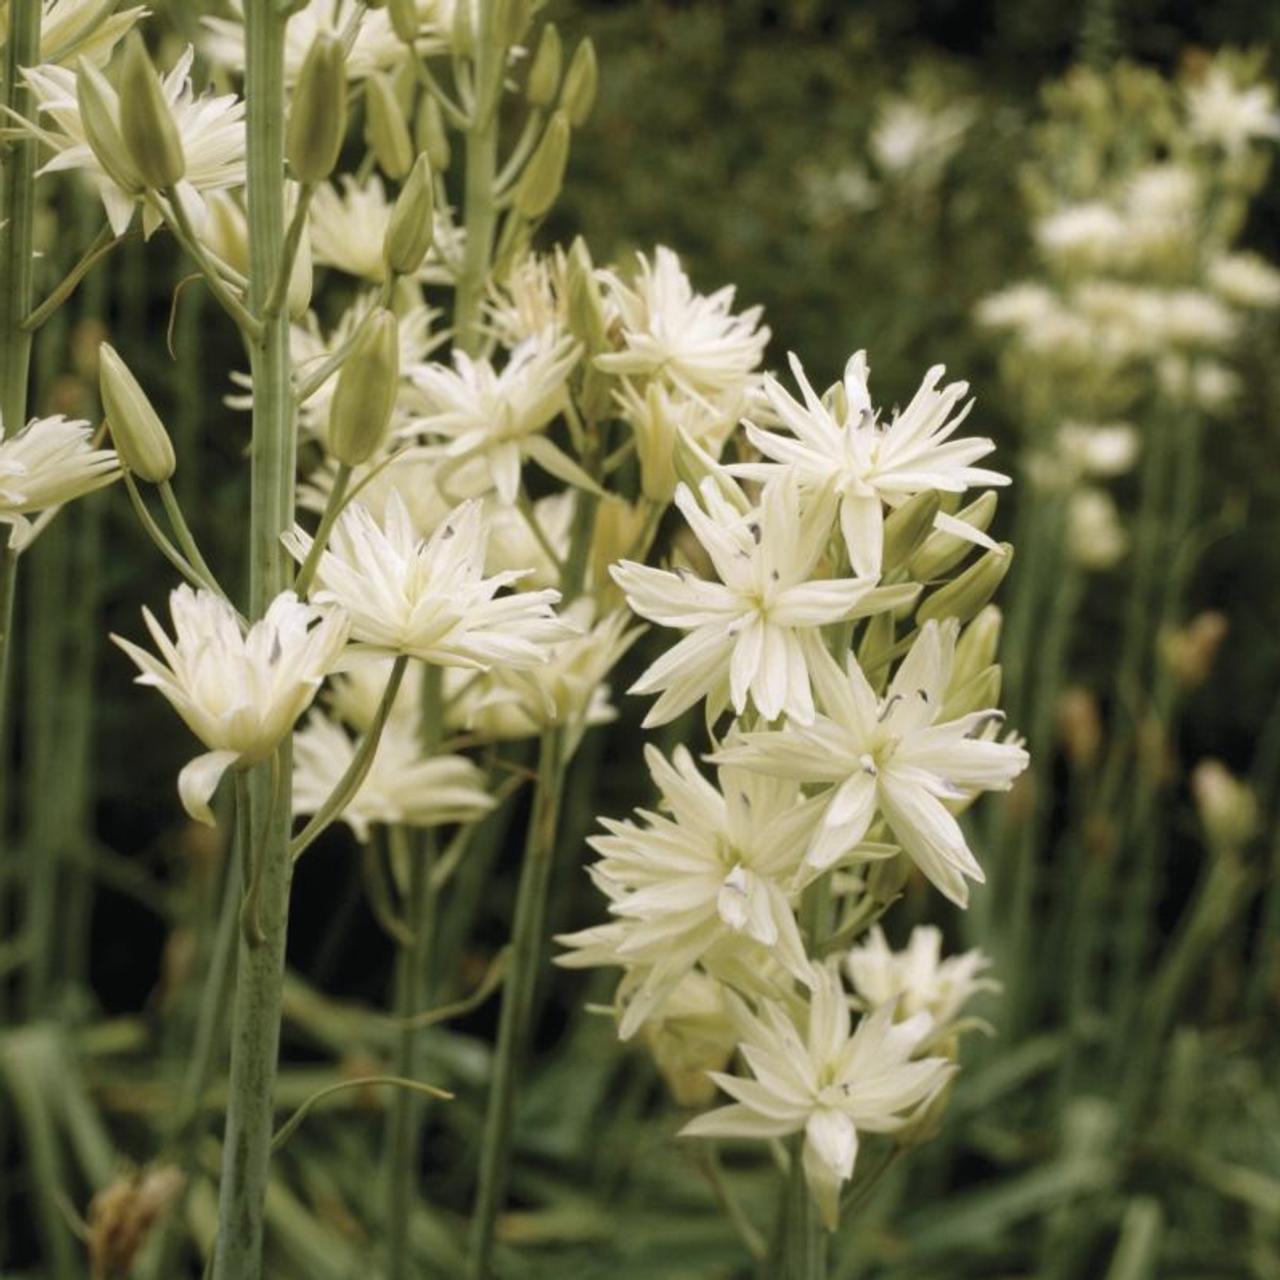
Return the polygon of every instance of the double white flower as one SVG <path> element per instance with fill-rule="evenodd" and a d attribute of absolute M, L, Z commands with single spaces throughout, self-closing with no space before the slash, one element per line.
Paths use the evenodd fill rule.
<path fill-rule="evenodd" d="M 232 605 L 216 594 L 182 585 L 171 593 L 170 609 L 175 635 L 172 641 L 148 608 L 142 614 L 163 661 L 123 637 L 111 636 L 143 672 L 135 682 L 158 689 L 209 751 L 189 762 L 179 773 L 177 790 L 189 816 L 211 826 L 214 821 L 209 802 L 226 769 L 253 764 L 268 758 L 312 701 L 323 679 L 333 668 L 347 641 L 348 623 L 343 615 L 302 604 L 291 591 L 282 593 L 271 604 L 263 618 L 244 633 Z"/>
<path fill-rule="evenodd" d="M 938 889 L 959 906 L 968 905 L 967 876 L 982 883 L 984 875 L 946 802 L 965 802 L 981 791 L 1007 790 L 1029 762 L 1023 747 L 979 736 L 1003 718 L 996 709 L 980 710 L 952 720 L 941 719 L 955 655 L 956 623 L 926 623 L 881 700 L 851 655 L 844 670 L 823 650 L 815 649 L 809 665 L 823 710 L 808 723 L 789 723 L 784 732 L 748 733 L 716 755 L 715 760 L 803 782 L 833 783 L 826 810 L 806 855 L 814 867 L 827 868 L 851 853 L 864 840 L 875 817 L 883 816 L 899 845 Z"/>
<path fill-rule="evenodd" d="M 662 693 L 643 723 L 647 727 L 668 722 L 706 696 L 709 718 L 718 717 L 728 701 L 740 715 L 750 702 L 769 721 L 785 712 L 795 723 L 811 723 L 814 713 L 809 671 L 814 653 L 822 647 L 817 628 L 879 612 L 911 600 L 915 586 L 876 588 L 876 578 L 820 579 L 814 577 L 831 529 L 832 498 L 820 493 L 803 504 L 795 477 L 786 476 L 766 486 L 759 508 L 744 512 L 726 497 L 713 476 L 701 484 L 702 507 L 683 483 L 674 499 L 721 579 L 713 583 L 683 571 L 671 572 L 623 560 L 610 571 L 635 612 L 658 624 L 691 632 L 643 673 L 632 693 Z"/>
<path fill-rule="evenodd" d="M 896 1023 L 890 1005 L 862 1019 L 851 1035 L 849 1004 L 834 966 L 816 968 L 803 1034 L 786 1008 L 772 1001 L 762 1001 L 757 1015 L 739 1005 L 740 1053 L 756 1078 L 745 1079 L 717 1072 L 710 1076 L 736 1102 L 693 1119 L 681 1135 L 726 1138 L 779 1138 L 803 1131 L 803 1166 L 808 1184 L 829 1230 L 837 1226 L 841 1188 L 853 1175 L 861 1132 L 882 1133 L 901 1129 L 945 1087 L 955 1068 L 943 1058 L 914 1058 L 934 1025 L 926 1013 Z"/>

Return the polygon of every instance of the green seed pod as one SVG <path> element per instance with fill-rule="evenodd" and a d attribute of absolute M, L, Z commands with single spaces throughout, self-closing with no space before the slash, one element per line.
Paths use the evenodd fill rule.
<path fill-rule="evenodd" d="M 170 479 L 176 468 L 176 459 L 169 435 L 141 386 L 114 349 L 103 341 L 98 351 L 100 396 L 114 445 L 124 468 L 147 483 L 159 484 Z"/>
<path fill-rule="evenodd" d="M 415 119 L 415 137 L 418 151 L 426 154 L 435 173 L 443 174 L 448 171 L 451 158 L 451 149 L 440 106 L 432 94 L 426 93 L 421 97 Z"/>
<path fill-rule="evenodd" d="M 954 618 L 963 623 L 974 617 L 989 601 L 1010 568 L 1013 557 L 1013 547 L 1005 543 L 986 553 L 960 576 L 931 593 L 923 600 L 916 612 L 916 620 L 921 624 L 931 620 Z"/>
<path fill-rule="evenodd" d="M 419 33 L 420 22 L 415 0 L 388 0 L 387 6 L 390 22 L 398 37 L 408 45 L 415 42 Z"/>
<path fill-rule="evenodd" d="M 366 461 L 376 453 L 386 435 L 398 393 L 400 355 L 397 317 L 389 310 L 379 307 L 366 323 L 364 331 L 342 366 L 331 405 L 329 421 L 329 450 L 338 461 L 354 467 Z"/>
<path fill-rule="evenodd" d="M 882 560 L 883 572 L 887 573 L 903 567 L 910 557 L 919 549 L 931 532 L 940 504 L 938 492 L 926 490 L 917 494 L 890 513 L 885 520 Z"/>
<path fill-rule="evenodd" d="M 132 194 L 140 194 L 144 188 L 143 180 L 115 123 L 118 113 L 115 93 L 101 71 L 82 58 L 78 64 L 76 78 L 77 106 L 88 144 L 108 177 L 121 189 Z"/>
<path fill-rule="evenodd" d="M 598 88 L 598 65 L 593 43 L 588 36 L 578 44 L 565 75 L 561 96 L 560 104 L 574 127 L 581 127 L 589 116 L 594 105 Z"/>
<path fill-rule="evenodd" d="M 998 707 L 1002 684 L 1002 668 L 997 664 L 992 664 L 960 684 L 953 679 L 938 717 L 940 722 L 945 722 L 963 717 L 974 712 Z"/>
<path fill-rule="evenodd" d="M 347 82 L 344 51 L 340 40 L 326 33 L 320 33 L 314 39 L 303 63 L 293 95 L 287 126 L 285 152 L 291 172 L 299 182 L 311 184 L 325 181 L 336 166 L 346 129 L 347 117 Z"/>
<path fill-rule="evenodd" d="M 138 173 L 147 188 L 163 190 L 173 187 L 185 175 L 185 160 L 181 139 L 159 78 L 139 34 L 135 31 L 128 38 L 123 56 L 120 86 L 120 132 Z"/>
<path fill-rule="evenodd" d="M 428 157 L 423 153 L 417 159 L 394 205 L 384 237 L 383 254 L 389 271 L 396 275 L 412 275 L 418 270 L 431 246 L 434 232 L 434 204 L 433 181 Z"/>
<path fill-rule="evenodd" d="M 542 217 L 553 205 L 561 190 L 569 151 L 570 131 L 568 119 L 563 111 L 557 111 L 548 124 L 543 136 L 523 172 L 515 191 L 514 204 L 521 216 L 531 221 Z"/>
<path fill-rule="evenodd" d="M 989 603 L 964 629 L 957 643 L 951 678 L 953 686 L 966 681 L 994 662 L 998 651 L 1002 624 L 1002 613 L 998 606 Z"/>
<path fill-rule="evenodd" d="M 366 117 L 365 138 L 383 172 L 392 180 L 401 180 L 407 175 L 413 165 L 416 153 L 392 83 L 385 75 L 376 72 L 366 80 Z"/>
<path fill-rule="evenodd" d="M 907 563 L 908 575 L 915 581 L 928 582 L 936 580 L 944 576 L 972 551 L 975 545 L 972 541 L 954 534 L 935 530 Z M 972 503 L 956 513 L 956 518 L 982 532 L 986 531 L 995 516 L 999 495 L 993 490 L 988 490 Z"/>
<path fill-rule="evenodd" d="M 562 68 L 562 42 L 557 28 L 554 23 L 549 22 L 544 25 L 536 52 L 527 77 L 525 92 L 528 102 L 534 107 L 547 108 L 554 101 L 559 88 Z"/>

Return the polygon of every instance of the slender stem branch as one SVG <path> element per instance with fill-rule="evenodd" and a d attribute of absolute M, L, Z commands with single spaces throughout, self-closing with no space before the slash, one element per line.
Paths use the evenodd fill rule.
<path fill-rule="evenodd" d="M 127 471 L 123 477 L 126 490 L 141 525 L 166 560 L 193 586 L 207 588 L 221 594 L 217 584 L 206 579 L 197 568 L 190 564 L 164 533 L 148 509 L 133 477 Z"/>
<path fill-rule="evenodd" d="M 183 248 L 198 267 L 210 291 L 241 330 L 247 340 L 257 340 L 262 337 L 263 322 L 253 315 L 225 283 L 216 266 L 203 247 L 198 234 L 192 225 L 178 190 L 172 187 L 165 193 L 172 216 L 169 222 L 171 230 Z M 246 85 L 246 101 L 248 92 Z"/>
<path fill-rule="evenodd" d="M 81 258 L 43 302 L 26 316 L 21 326 L 24 331 L 34 333 L 70 298 L 80 283 L 98 263 L 106 257 L 119 245 L 137 233 L 131 232 L 117 239 L 108 224 L 100 230 Z"/>
<path fill-rule="evenodd" d="M 210 587 L 226 598 L 226 593 L 218 583 L 217 578 L 200 551 L 198 544 L 185 518 L 170 482 L 166 479 L 158 486 L 162 502 L 182 552 L 191 565 Z"/>
<path fill-rule="evenodd" d="M 353 469 L 348 464 L 339 463 L 324 511 L 309 551 L 297 575 L 294 588 L 300 598 L 305 597 L 308 593 L 330 535 L 333 526 L 346 504 L 346 496 Z"/>
<path fill-rule="evenodd" d="M 541 132 L 544 116 L 542 110 L 532 109 L 529 114 L 521 134 L 496 179 L 495 188 L 499 193 L 503 192 L 514 183 L 532 152 Z"/>
<path fill-rule="evenodd" d="M 454 127 L 460 130 L 466 129 L 468 122 L 467 115 L 442 86 L 422 56 L 415 51 L 412 61 L 415 74 L 423 86 L 438 102 L 445 116 Z"/>

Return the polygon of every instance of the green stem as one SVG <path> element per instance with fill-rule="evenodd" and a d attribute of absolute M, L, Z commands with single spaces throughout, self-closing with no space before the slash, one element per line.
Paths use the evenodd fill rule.
<path fill-rule="evenodd" d="M 104 226 L 79 260 L 45 300 L 22 321 L 22 329 L 33 333 L 41 328 L 65 301 L 70 298 L 79 284 L 92 269 L 128 237 L 116 238 L 109 226 Z"/>
<path fill-rule="evenodd" d="M 802 1158 L 803 1134 L 791 1146 L 791 1166 L 786 1176 L 783 1204 L 782 1233 L 782 1267 L 779 1280 L 825 1280 L 827 1272 L 827 1240 L 805 1177 Z"/>
<path fill-rule="evenodd" d="M 551 729 L 541 738 L 537 784 L 517 892 L 512 939 L 512 960 L 504 990 L 489 1098 L 482 1139 L 478 1186 L 472 1220 L 467 1275 L 470 1280 L 490 1280 L 497 1215 L 506 1196 L 512 1146 L 517 1074 L 524 1063 L 530 1034 L 536 981 L 543 943 L 543 927 L 555 848 L 563 774 L 561 733 Z"/>
<path fill-rule="evenodd" d="M 306 597 L 326 546 L 334 523 L 345 506 L 345 500 L 353 469 L 347 463 L 339 463 L 322 517 L 311 545 L 295 579 L 295 590 L 300 597 Z"/>
<path fill-rule="evenodd" d="M 245 0 L 248 225 L 250 245 L 249 305 L 256 317 L 249 327 L 253 394 L 253 424 L 251 450 L 250 616 L 261 619 L 272 599 L 290 585 L 290 565 L 280 538 L 293 524 L 296 442 L 287 315 L 259 321 L 284 251 L 284 14 L 274 0 Z M 263 1221 L 271 1141 L 292 862 L 289 853 L 290 804 L 271 805 L 271 767 L 258 766 L 249 780 L 253 831 L 262 833 L 258 851 L 260 946 L 240 938 L 233 1020 L 229 1102 L 223 1148 L 214 1280 L 259 1280 L 262 1274 Z M 292 775 L 290 743 L 286 737 L 279 750 L 279 766 L 286 788 Z"/>
<path fill-rule="evenodd" d="M 226 593 L 221 588 L 212 570 L 207 563 L 184 516 L 179 502 L 170 482 L 166 479 L 158 486 L 162 502 L 182 552 L 191 565 L 212 589 L 225 597 Z"/>
<path fill-rule="evenodd" d="M 264 338 L 264 321 L 246 307 L 224 281 L 215 264 L 204 249 L 200 236 L 191 223 L 177 188 L 172 188 L 166 194 L 172 214 L 170 228 L 181 245 L 198 267 L 210 291 L 239 328 L 247 341 L 261 342 Z M 246 78 L 246 104 L 249 91 Z M 261 311 L 260 303 L 254 310 Z"/>

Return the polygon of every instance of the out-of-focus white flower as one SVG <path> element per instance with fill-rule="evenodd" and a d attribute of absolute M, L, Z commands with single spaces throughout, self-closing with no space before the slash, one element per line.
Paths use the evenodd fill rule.
<path fill-rule="evenodd" d="M 870 137 L 870 152 L 881 170 L 897 174 L 916 171 L 932 176 L 940 173 L 958 149 L 976 116 L 970 105 L 957 102 L 932 110 L 907 98 L 891 98 L 881 107 Z"/>
<path fill-rule="evenodd" d="M 1242 153 L 1253 140 L 1280 138 L 1280 117 L 1277 113 L 1273 86 L 1267 84 L 1240 86 L 1231 72 L 1219 62 L 1209 67 L 1201 79 L 1185 87 L 1185 99 L 1190 132 L 1200 141 L 1220 146 L 1228 155 L 1236 156 Z"/>
<path fill-rule="evenodd" d="M 1042 251 L 1051 258 L 1083 267 L 1109 266 L 1123 260 L 1130 231 L 1123 217 L 1109 205 L 1099 200 L 1063 207 L 1041 219 L 1034 228 L 1035 239 Z"/>
<path fill-rule="evenodd" d="M 475 820 L 494 808 L 495 801 L 487 791 L 484 772 L 463 756 L 449 754 L 425 757 L 414 727 L 403 720 L 389 719 L 378 741 L 368 774 L 339 816 L 362 843 L 368 840 L 372 824 L 402 824 L 421 828 Z M 340 725 L 315 710 L 294 737 L 293 811 L 299 815 L 316 813 L 333 793 L 355 756 L 357 744 Z"/>
<path fill-rule="evenodd" d="M 811 162 L 803 162 L 797 166 L 797 175 L 805 204 L 812 218 L 819 222 L 833 222 L 849 214 L 866 212 L 875 207 L 879 199 L 879 189 L 864 165 L 857 162 L 846 163 L 834 168 Z"/>
<path fill-rule="evenodd" d="M 481 457 L 489 468 L 494 488 L 503 503 L 515 503 L 519 491 L 522 460 L 527 456 L 558 478 L 572 484 L 590 483 L 575 462 L 542 433 L 566 405 L 567 379 L 579 359 L 580 347 L 569 337 L 550 346 L 530 341 L 513 350 L 499 373 L 487 359 L 474 359 L 461 351 L 454 351 L 454 369 L 438 364 L 419 365 L 410 373 L 427 406 L 413 424 L 416 430 L 450 437 L 443 456 L 461 463 Z"/>
<path fill-rule="evenodd" d="M 572 950 L 557 962 L 570 967 L 618 964 L 646 966 L 645 979 L 632 994 L 618 1032 L 627 1039 L 654 1013 L 685 975 L 727 938 L 746 939 L 768 952 L 795 978 L 805 984 L 813 979 L 791 902 L 816 872 L 804 863 L 804 851 L 820 809 L 804 798 L 797 784 L 733 769 L 721 769 L 718 789 L 702 776 L 686 748 L 678 746 L 670 762 L 650 745 L 644 755 L 662 798 L 662 813 L 639 809 L 644 824 L 601 819 L 607 833 L 588 842 L 602 857 L 590 870 L 595 883 L 608 896 L 615 921 L 557 939 Z"/>
<path fill-rule="evenodd" d="M 1126 256 L 1131 263 L 1148 262 L 1175 255 L 1182 260 L 1193 252 L 1201 211 L 1202 198 L 1199 179 L 1195 171 L 1181 163 L 1165 162 L 1140 169 L 1129 181 L 1124 196 L 1124 208 L 1128 231 Z"/>
<path fill-rule="evenodd" d="M 1049 287 L 1037 282 L 1023 280 L 982 299 L 974 310 L 980 324 L 997 329 L 1031 330 L 1054 317 L 1062 307 L 1059 298 Z"/>
<path fill-rule="evenodd" d="M 385 235 L 394 205 L 380 177 L 373 173 L 361 181 L 350 175 L 341 175 L 337 184 L 323 183 L 316 190 L 309 209 L 309 228 L 314 262 L 373 283 L 386 281 L 387 267 L 383 252 Z M 454 223 L 451 210 L 446 205 L 435 208 L 432 245 L 414 278 L 426 284 L 451 284 L 462 253 L 463 231 Z"/>
<path fill-rule="evenodd" d="M 942 934 L 935 926 L 918 926 L 913 929 L 907 947 L 897 953 L 890 948 L 879 925 L 872 927 L 865 941 L 851 949 L 846 958 L 846 970 L 857 997 L 868 1011 L 889 1006 L 898 1020 L 926 1012 L 933 1021 L 932 1043 L 950 1033 L 964 1006 L 978 993 L 999 991 L 1000 984 L 984 974 L 991 962 L 979 949 L 944 959 L 941 954 Z"/>
<path fill-rule="evenodd" d="M 309 0 L 288 19 L 285 31 L 285 78 L 288 85 L 294 84 L 316 35 L 343 36 L 354 19 L 358 19 L 354 38 L 344 60 L 349 80 L 363 80 L 375 72 L 392 69 L 405 60 L 406 48 L 392 27 L 386 9 L 364 9 L 358 0 Z M 232 0 L 235 17 L 227 18 L 209 16 L 202 19 L 208 32 L 203 48 L 211 60 L 233 72 L 243 74 L 245 63 L 245 38 L 242 0 Z M 446 50 L 451 6 L 437 2 L 433 4 L 420 3 L 418 7 L 423 23 L 417 45 L 420 54 L 428 55 Z M 438 10 L 447 9 L 443 23 L 435 20 Z"/>
<path fill-rule="evenodd" d="M 332 678 L 325 698 L 334 715 L 356 731 L 364 733 L 376 718 L 391 675 L 394 659 L 366 653 L 348 653 L 344 658 L 341 672 Z M 420 736 L 423 705 L 424 665 L 415 662 L 407 664 L 396 696 L 387 714 L 387 722 L 397 721 L 407 732 Z"/>
<path fill-rule="evenodd" d="M 860 350 L 847 361 L 842 386 L 823 400 L 816 395 L 795 355 L 790 356 L 792 370 L 805 401 L 799 404 L 772 376 L 765 379 L 764 394 L 771 409 L 792 436 L 783 436 L 747 422 L 747 436 L 769 462 L 732 465 L 729 471 L 765 481 L 781 474 L 793 474 L 805 490 L 834 495 L 838 499 L 840 524 L 851 566 L 858 575 L 878 575 L 881 570 L 885 506 L 895 507 L 925 489 L 960 493 L 974 485 L 1008 485 L 1008 476 L 972 465 L 996 448 L 988 438 L 950 439 L 968 415 L 972 401 L 955 411 L 969 390 L 966 382 L 955 382 L 938 390 L 944 367 L 931 368 L 910 403 L 884 426 L 870 400 L 866 354 Z M 939 514 L 938 527 L 991 548 L 995 543 L 967 524 Z"/>
<path fill-rule="evenodd" d="M 560 598 L 556 590 L 498 595 L 520 577 L 519 572 L 484 576 L 486 529 L 480 502 L 464 503 L 426 540 L 418 534 L 398 493 L 391 494 L 385 519 L 380 525 L 358 501 L 349 505 L 336 523 L 317 570 L 314 600 L 339 605 L 351 618 L 352 637 L 363 650 L 386 655 L 406 655 L 443 666 L 485 668 L 491 665 L 518 667 L 535 665 L 547 659 L 547 647 L 572 633 L 555 615 L 551 606 Z M 297 561 L 304 561 L 313 543 L 310 536 L 297 526 L 284 540 Z"/>
<path fill-rule="evenodd" d="M 20 548 L 29 532 L 28 515 L 63 504 L 114 481 L 121 473 L 114 450 L 93 448 L 90 423 L 58 416 L 33 420 L 12 435 L 0 435 L 0 525 L 11 525 L 10 546 Z"/>
<path fill-rule="evenodd" d="M 804 1132 L 803 1165 L 808 1185 L 829 1231 L 837 1228 L 841 1188 L 853 1175 L 861 1132 L 886 1133 L 902 1128 L 943 1090 L 955 1070 L 945 1058 L 916 1056 L 933 1027 L 929 1015 L 921 1013 L 896 1023 L 888 1006 L 862 1018 L 851 1035 L 849 1004 L 834 966 L 819 968 L 804 1028 L 797 1025 L 787 1008 L 765 1001 L 756 1015 L 740 1010 L 740 1053 L 754 1075 L 753 1080 L 715 1072 L 712 1078 L 735 1102 L 696 1118 L 681 1131 L 682 1136 L 770 1139 Z"/>
<path fill-rule="evenodd" d="M 736 1047 L 738 1035 L 724 984 L 702 972 L 693 969 L 683 977 L 667 997 L 660 1011 L 643 1024 L 643 1037 L 677 1105 L 684 1107 L 707 1106 L 714 1098 L 716 1090 L 707 1073 L 727 1068 Z"/>
<path fill-rule="evenodd" d="M 122 637 L 111 636 L 143 672 L 135 682 L 156 688 L 209 750 L 188 763 L 178 776 L 178 791 L 186 812 L 195 820 L 213 825 L 210 798 L 226 769 L 267 759 L 312 701 L 323 679 L 333 668 L 348 639 L 348 620 L 340 613 L 314 608 L 287 591 L 274 599 L 263 618 L 244 634 L 231 604 L 216 594 L 182 585 L 172 592 L 169 606 L 175 634 L 172 642 L 150 611 L 144 608 L 144 619 L 163 661 Z"/>
<path fill-rule="evenodd" d="M 1280 271 L 1259 255 L 1247 251 L 1218 255 L 1207 266 L 1207 283 L 1212 290 L 1228 302 L 1241 307 L 1258 308 L 1270 308 L 1280 306 Z"/>
<path fill-rule="evenodd" d="M 1157 382 L 1162 393 L 1171 400 L 1188 402 L 1212 413 L 1222 413 L 1229 409 L 1239 397 L 1241 390 L 1241 380 L 1238 372 L 1215 360 L 1199 359 L 1180 354 L 1171 354 L 1160 359 L 1156 366 Z"/>
<path fill-rule="evenodd" d="M 630 377 L 655 377 L 689 397 L 715 401 L 740 397 L 753 382 L 771 332 L 760 324 L 763 309 L 757 305 L 735 315 L 732 310 L 736 290 L 729 285 L 708 296 L 695 292 L 674 251 L 659 245 L 652 261 L 638 254 L 639 272 L 629 285 L 614 273 L 602 273 L 618 309 L 622 350 L 596 357 L 597 368 Z"/>
<path fill-rule="evenodd" d="M 44 0 L 40 28 L 40 62 L 73 66 L 83 59 L 98 67 L 108 61 L 116 46 L 147 11 L 143 5 L 132 6 L 113 13 L 103 11 L 112 7 L 101 0 Z M 0 25 L 0 50 L 4 47 L 7 37 L 7 24 Z"/>
<path fill-rule="evenodd" d="M 1107 491 L 1093 486 L 1087 486 L 1073 491 L 1068 501 L 1066 516 L 1066 543 L 1069 556 L 1085 570 L 1104 572 L 1114 566 L 1127 552 L 1129 540 L 1121 522 L 1115 501 Z"/>
<path fill-rule="evenodd" d="M 202 192 L 241 185 L 245 180 L 245 103 L 234 95 L 195 94 L 189 74 L 194 52 L 189 46 L 171 70 L 159 79 L 182 144 L 186 172 L 176 188 L 184 209 L 199 227 L 206 217 Z M 122 189 L 105 173 L 87 140 L 77 101 L 75 73 L 66 67 L 47 65 L 22 70 L 33 95 L 38 118 L 24 123 L 24 128 L 55 153 L 39 172 L 81 169 L 88 173 L 99 191 L 110 224 L 117 237 L 127 231 L 140 195 Z M 149 236 L 161 222 L 161 213 L 148 202 L 142 212 L 144 231 Z M 108 85 L 109 105 L 119 129 L 119 107 L 115 93 Z"/>
<path fill-rule="evenodd" d="M 1240 324 L 1238 316 L 1212 295 L 1197 289 L 1185 288 L 1166 291 L 1160 298 L 1155 316 L 1159 331 L 1169 343 L 1194 347 L 1223 347 L 1233 341 L 1239 332 Z"/>
<path fill-rule="evenodd" d="M 575 494 L 569 490 L 563 490 L 536 500 L 532 505 L 532 512 L 542 536 L 534 533 L 525 514 L 515 507 L 495 500 L 489 510 L 490 531 L 485 571 L 493 573 L 519 569 L 525 573 L 519 589 L 535 589 L 558 586 L 561 574 L 561 567 L 568 554 L 576 505 Z M 556 560 L 549 554 L 548 547 L 554 552 Z"/>
<path fill-rule="evenodd" d="M 1136 428 L 1128 423 L 1088 424 L 1068 421 L 1058 429 L 1055 464 L 1065 464 L 1070 479 L 1084 475 L 1111 478 L 1129 472 L 1138 456 L 1139 438 Z"/>
<path fill-rule="evenodd" d="M 829 495 L 819 495 L 802 505 L 797 484 L 789 477 L 766 485 L 760 507 L 745 514 L 724 497 L 711 476 L 701 484 L 703 508 L 685 484 L 678 487 L 674 500 L 720 576 L 718 582 L 622 560 L 610 570 L 632 609 L 645 619 L 690 633 L 646 670 L 630 691 L 639 694 L 661 693 L 644 721 L 646 727 L 668 722 L 706 695 L 711 716 L 719 715 L 727 700 L 740 715 L 750 701 L 770 721 L 784 712 L 799 724 L 811 722 L 814 712 L 808 670 L 814 650 L 821 648 L 818 629 L 831 623 L 869 615 L 911 598 L 912 587 L 876 589 L 876 578 L 815 579 L 814 574 L 832 526 L 833 504 Z"/>
<path fill-rule="evenodd" d="M 713 760 L 799 781 L 830 783 L 824 814 L 806 854 L 808 863 L 823 870 L 852 853 L 863 842 L 876 816 L 883 817 L 900 846 L 937 888 L 960 907 L 968 904 L 967 876 L 982 883 L 984 876 L 959 825 L 943 801 L 964 801 L 983 791 L 1007 790 L 1029 762 L 1027 754 L 1018 744 L 995 742 L 979 735 L 1004 718 L 997 709 L 980 710 L 952 721 L 939 722 L 951 676 L 958 628 L 954 623 L 927 622 L 880 699 L 851 655 L 843 671 L 825 649 L 814 649 L 809 667 L 823 711 L 808 724 L 789 724 L 784 731 L 745 733 L 714 756 Z"/>

